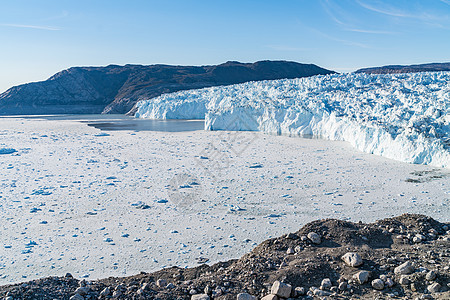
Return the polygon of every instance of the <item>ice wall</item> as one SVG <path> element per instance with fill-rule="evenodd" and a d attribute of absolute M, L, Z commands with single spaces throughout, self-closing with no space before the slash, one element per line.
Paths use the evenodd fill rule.
<path fill-rule="evenodd" d="M 450 168 L 450 72 L 422 73 L 386 75 L 346 74 L 319 76 L 297 79 L 253 82 L 236 85 L 173 93 L 139 103 L 136 116 L 159 119 L 205 118 L 205 130 L 252 130 L 270 133 L 317 137 L 326 139 L 347 141 L 359 150 L 406 162 L 432 165 L 440 167 Z"/>

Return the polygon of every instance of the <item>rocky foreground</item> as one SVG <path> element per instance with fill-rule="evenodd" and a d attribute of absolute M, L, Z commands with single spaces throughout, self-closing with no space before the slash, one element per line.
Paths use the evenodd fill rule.
<path fill-rule="evenodd" d="M 299 231 L 265 241 L 238 260 L 223 262 L 210 266 L 204 264 L 196 268 L 182 269 L 175 267 L 123 278 L 110 278 L 92 281 L 78 280 L 68 274 L 64 277 L 51 277 L 14 285 L 0 287 L 0 298 L 5 300 L 22 299 L 189 299 L 232 299 L 249 300 L 253 299 L 278 300 L 290 298 L 307 299 L 450 299 L 450 226 L 422 215 L 405 214 L 398 217 L 381 220 L 372 224 L 354 223 L 331 219 L 315 221 L 306 225 Z"/>

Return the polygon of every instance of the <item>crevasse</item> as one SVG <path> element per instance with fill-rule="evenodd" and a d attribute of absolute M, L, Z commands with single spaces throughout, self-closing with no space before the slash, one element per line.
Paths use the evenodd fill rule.
<path fill-rule="evenodd" d="M 243 130 L 260 131 L 269 133 L 316 137 L 325 139 L 347 141 L 359 150 L 406 162 L 450 168 L 450 72 L 429 72 L 421 73 L 386 75 L 354 74 L 338 74 L 296 79 L 250 82 L 236 85 L 178 92 L 139 102 L 136 117 L 158 119 L 205 119 L 205 130 Z"/>

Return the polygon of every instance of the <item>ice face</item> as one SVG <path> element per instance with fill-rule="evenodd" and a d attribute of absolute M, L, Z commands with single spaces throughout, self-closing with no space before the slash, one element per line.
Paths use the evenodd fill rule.
<path fill-rule="evenodd" d="M 178 92 L 139 102 L 136 117 L 160 119 L 192 119 L 205 118 L 205 130 L 248 130 L 279 134 L 317 137 L 326 139 L 346 141 L 361 151 L 367 152 L 410 163 L 427 164 L 439 167 L 450 168 L 450 72 L 427 72 L 421 73 L 387 75 L 359 74 L 339 74 L 296 79 L 250 82 L 236 85 Z"/>

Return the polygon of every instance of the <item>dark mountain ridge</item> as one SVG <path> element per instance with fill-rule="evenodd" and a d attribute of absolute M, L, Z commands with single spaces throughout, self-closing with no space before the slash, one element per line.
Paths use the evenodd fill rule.
<path fill-rule="evenodd" d="M 407 65 L 389 65 L 380 67 L 376 67 L 364 68 L 355 71 L 355 73 L 360 73 L 381 74 L 404 73 L 427 72 L 446 71 L 450 71 L 450 62 L 448 63 L 429 63 L 425 64 Z"/>
<path fill-rule="evenodd" d="M 45 81 L 30 83 L 13 87 L 0 95 L 0 114 L 4 115 L 33 114 L 78 114 L 117 113 L 121 114 L 129 112 L 139 100 L 152 98 L 162 94 L 183 90 L 241 83 L 249 81 L 270 80 L 288 78 L 295 78 L 336 73 L 311 64 L 304 64 L 286 61 L 261 61 L 253 63 L 243 63 L 230 61 L 223 64 L 210 66 L 132 65 L 119 66 L 111 65 L 104 67 L 73 67 L 62 71 L 54 75 Z"/>

